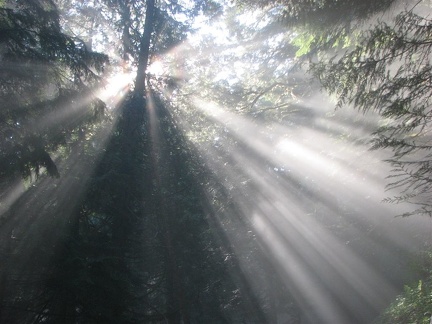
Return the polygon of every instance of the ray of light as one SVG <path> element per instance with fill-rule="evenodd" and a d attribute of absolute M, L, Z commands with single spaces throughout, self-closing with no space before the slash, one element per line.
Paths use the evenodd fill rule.
<path fill-rule="evenodd" d="M 59 180 L 48 177 L 43 177 L 17 196 L 6 212 L 2 215 L 0 231 L 0 243 L 6 260 L 1 270 L 6 272 L 13 282 L 23 282 L 28 285 L 27 289 L 31 289 L 32 285 L 36 285 L 50 273 L 45 271 L 52 265 L 52 258 L 60 240 L 72 230 L 77 217 L 76 210 L 86 190 L 93 171 L 104 145 L 111 135 L 111 127 L 106 127 L 98 132 L 90 141 L 95 141 L 101 146 L 94 150 L 99 153 L 92 158 L 88 155 L 84 158 L 89 150 L 85 141 L 77 144 L 69 158 L 56 162 L 61 174 Z"/>
<path fill-rule="evenodd" d="M 1 214 L 0 240 L 3 247 L 10 247 L 19 258 L 11 265 L 17 276 L 25 277 L 29 275 L 25 270 L 32 267 L 26 264 L 32 262 L 32 251 L 39 255 L 38 250 L 45 246 L 55 247 L 60 233 L 68 233 L 67 228 L 71 226 L 71 218 L 87 188 L 88 183 L 94 170 L 112 134 L 112 130 L 116 123 L 118 115 L 115 111 L 111 113 L 112 119 L 94 127 L 88 134 L 69 147 L 70 153 L 67 157 L 63 157 L 58 154 L 52 154 L 60 174 L 60 179 L 43 176 L 29 184 L 29 188 L 25 189 L 21 179 L 17 179 L 16 185 L 10 186 L 0 198 Z M 33 121 L 28 130 L 46 130 L 61 124 L 67 124 L 71 120 L 80 116 L 91 101 L 90 96 L 83 96 L 49 115 Z M 111 102 L 118 103 L 124 95 L 117 90 L 124 88 L 130 80 L 130 76 L 112 77 L 107 88 L 99 93 L 100 98 Z M 40 265 L 48 264 L 49 260 L 40 260 Z M 47 258 L 53 254 L 46 253 Z M 110 88 L 110 92 L 105 91 Z"/>
<path fill-rule="evenodd" d="M 1 195 L 0 196 L 0 219 L 2 219 L 4 215 L 18 198 L 22 195 L 25 190 L 25 189 L 21 180 L 22 179 L 19 179 L 14 181 L 10 184 L 8 183 L 9 189 Z"/>
<path fill-rule="evenodd" d="M 126 68 L 122 71 L 113 75 L 112 77 L 107 80 L 107 85 L 99 90 L 96 95 L 99 98 L 107 104 L 109 108 L 113 108 L 117 106 L 119 102 L 123 99 L 124 95 L 130 90 L 131 84 L 134 79 L 136 72 L 135 70 L 128 67 L 124 67 Z"/>
<path fill-rule="evenodd" d="M 45 132 L 62 125 L 72 124 L 86 113 L 90 104 L 94 99 L 94 94 L 90 93 L 79 98 L 76 98 L 47 114 L 40 116 L 36 119 L 32 119 L 29 123 L 22 123 L 21 128 L 25 128 L 27 132 Z M 102 87 L 96 91 L 96 96 L 107 104 L 108 107 L 116 107 L 123 98 L 129 89 L 131 81 L 133 80 L 134 75 L 133 71 L 116 73 L 106 81 L 106 87 Z M 18 198 L 17 191 L 10 189 L 6 199 L 9 202 L 14 197 L 13 201 Z M 103 145 L 107 140 L 101 138 L 101 142 L 97 145 Z M 119 115 L 115 113 L 111 115 L 116 118 Z M 94 140 L 94 144 L 98 141 Z M 112 123 L 115 124 L 115 119 Z"/>
<path fill-rule="evenodd" d="M 407 206 L 384 205 L 381 201 L 385 194 L 383 178 L 389 170 L 379 156 L 369 151 L 366 145 L 362 143 L 369 129 L 356 128 L 345 120 L 326 118 L 326 110 L 309 116 L 307 120 L 296 120 L 290 125 L 261 123 L 238 115 L 213 103 L 196 97 L 191 100 L 197 110 L 210 124 L 217 125 L 218 129 L 210 139 L 195 143 L 208 168 L 212 169 L 233 197 L 239 211 L 237 216 L 231 211 L 218 217 L 221 224 L 234 217 L 239 217 L 252 224 L 256 236 L 303 310 L 309 310 L 308 320 L 311 324 L 319 320 L 323 323 L 354 323 L 369 320 L 381 310 L 397 292 L 401 278 L 390 274 L 392 267 L 404 268 L 404 253 L 415 251 L 425 243 L 424 239 L 430 239 L 430 220 L 405 220 L 398 223 L 392 218 Z M 188 119 L 177 115 L 186 133 L 200 132 Z M 227 227 L 223 227 L 235 247 L 240 245 L 237 235 Z M 348 131 L 354 138 L 350 141 L 342 137 Z M 240 248 L 235 251 L 240 255 L 246 253 Z"/>
<path fill-rule="evenodd" d="M 381 161 L 387 157 L 385 152 L 370 152 L 367 144 L 371 133 L 376 128 L 376 116 L 359 116 L 356 112 L 334 111 L 330 102 L 321 95 L 315 95 L 304 102 L 298 103 L 299 113 L 290 113 L 283 122 L 261 123 L 256 120 L 240 116 L 227 108 L 185 92 L 186 101 L 194 104 L 195 113 L 187 112 L 180 96 L 167 89 L 159 88 L 168 99 L 181 105 L 174 114 L 185 132 L 191 138 L 208 168 L 214 171 L 220 181 L 231 194 L 237 207 L 233 209 L 218 207 L 215 211 L 217 219 L 237 253 L 252 286 L 260 293 L 255 273 L 248 269 L 249 262 L 241 236 L 233 224 L 252 223 L 254 235 L 271 258 L 274 267 L 283 279 L 305 314 L 305 323 L 362 323 L 370 321 L 387 305 L 411 275 L 408 265 L 407 255 L 432 243 L 432 223 L 430 219 L 394 219 L 410 207 L 406 205 L 391 205 L 380 203 L 383 198 L 393 193 L 384 193 L 385 179 L 390 167 Z M 173 55 L 197 55 L 195 64 L 209 64 L 208 53 L 192 54 L 186 43 L 172 50 Z M 180 93 L 189 78 L 183 68 L 174 68 L 170 72 L 181 79 L 177 84 Z M 207 194 L 210 201 L 215 200 L 211 191 Z M 224 44 L 221 48 L 230 49 L 230 45 Z"/>

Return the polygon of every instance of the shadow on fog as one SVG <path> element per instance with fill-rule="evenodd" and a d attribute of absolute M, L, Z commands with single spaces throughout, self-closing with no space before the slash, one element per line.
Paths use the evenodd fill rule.
<path fill-rule="evenodd" d="M 304 323 L 364 323 L 372 321 L 388 304 L 401 289 L 403 285 L 414 278 L 409 264 L 412 254 L 431 244 L 431 224 L 429 219 L 412 218 L 408 219 L 393 218 L 410 206 L 382 204 L 381 200 L 389 194 L 384 192 L 385 183 L 384 179 L 389 170 L 377 154 L 369 151 L 367 146 L 363 145 L 367 133 L 375 127 L 370 119 L 365 126 L 360 120 L 350 125 L 349 116 L 298 105 L 298 113 L 293 113 L 288 124 L 263 124 L 231 113 L 211 103 L 196 100 L 195 107 L 207 117 L 210 124 L 219 123 L 217 141 L 196 146 L 206 162 L 233 198 L 236 209 L 219 213 L 222 225 L 227 219 L 238 218 L 253 226 L 253 237 L 257 240 L 300 307 Z M 242 240 L 227 226 L 222 226 L 239 256 L 244 252 L 242 248 L 236 249 Z M 255 274 L 246 269 L 247 276 L 254 286 Z M 260 288 L 255 281 L 255 290 L 259 292 Z M 279 316 L 285 316 L 283 310 Z"/>
<path fill-rule="evenodd" d="M 232 323 L 244 321 L 251 323 L 262 323 L 267 321 L 262 300 L 252 292 L 230 244 L 221 231 L 220 224 L 213 219 L 215 198 L 203 193 L 199 183 L 210 176 L 207 171 L 198 171 L 201 165 L 188 150 L 183 138 L 160 101 L 153 107 L 155 116 L 140 126 L 137 120 L 143 117 L 142 107 L 127 99 L 122 107 L 125 111 L 112 132 L 108 129 L 104 130 L 109 139 L 105 145 L 99 142 L 101 150 L 92 159 L 84 142 L 59 168 L 63 174 L 59 181 L 43 177 L 21 195 L 2 216 L 0 231 L 1 253 L 0 284 L 0 321 L 9 323 L 78 322 L 120 323 L 132 318 L 132 322 L 151 323 L 189 321 L 193 323 L 209 322 Z M 247 264 L 264 276 L 265 263 L 254 245 L 241 235 L 245 244 L 243 248 L 253 260 Z M 267 293 L 272 289 L 282 291 L 280 282 L 275 278 L 268 284 Z M 220 199 L 229 199 L 216 182 L 213 187 Z M 239 225 L 240 233 L 248 234 L 245 224 Z"/>
<path fill-rule="evenodd" d="M 94 165 L 105 142 L 110 135 L 111 127 L 106 127 L 91 139 L 99 144 L 100 149 L 95 149 L 92 144 L 84 141 L 78 142 L 72 146 L 69 158 L 56 160 L 61 176 L 58 180 L 42 174 L 39 179 L 30 183 L 29 187 L 25 188 L 21 179 L 16 179 L 18 190 L 12 187 L 8 189 L 20 193 L 1 201 L 2 207 L 0 218 L 0 322 L 8 323 L 39 322 L 45 321 L 48 317 L 48 312 L 53 310 L 52 305 L 59 296 L 52 294 L 52 290 L 47 289 L 47 282 L 53 274 L 53 270 L 56 266 L 54 261 L 65 238 L 73 226 L 73 220 L 87 187 Z M 8 193 L 1 198 L 8 197 Z M 87 145 L 92 146 L 90 150 Z"/>

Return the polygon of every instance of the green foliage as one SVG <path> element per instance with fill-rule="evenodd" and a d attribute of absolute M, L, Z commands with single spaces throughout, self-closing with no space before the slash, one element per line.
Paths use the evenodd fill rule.
<path fill-rule="evenodd" d="M 408 323 L 429 324 L 432 316 L 431 310 L 432 300 L 432 272 L 431 268 L 432 262 L 432 253 L 429 251 L 419 258 L 423 261 L 419 270 L 424 279 L 420 280 L 415 284 L 404 287 L 403 293 L 399 295 L 393 303 L 386 309 L 377 322 L 381 324 L 400 323 Z"/>
<path fill-rule="evenodd" d="M 431 61 L 431 19 L 422 14 L 421 1 L 415 4 L 412 10 L 404 10 L 388 22 L 374 22 L 377 13 L 387 10 L 395 1 L 356 1 L 352 0 L 296 1 L 286 1 L 278 2 L 268 1 L 258 4 L 247 1 L 239 2 L 253 8 L 260 7 L 272 13 L 272 19 L 280 19 L 283 25 L 289 26 L 291 35 L 289 42 L 297 48 L 295 55 L 300 63 L 306 63 L 313 75 L 317 77 L 325 89 L 337 98 L 338 107 L 351 105 L 363 112 L 374 111 L 382 116 L 381 127 L 375 131 L 372 149 L 390 149 L 394 154 L 387 160 L 393 168 L 389 178 L 388 189 L 398 189 L 400 194 L 394 197 L 385 198 L 385 201 L 394 203 L 407 202 L 414 204 L 414 210 L 403 215 L 421 214 L 432 215 L 432 207 L 430 203 L 432 170 L 430 166 L 432 162 L 430 129 L 431 115 Z"/>
<path fill-rule="evenodd" d="M 296 53 L 296 57 L 301 58 L 307 57 L 309 58 L 317 54 L 318 48 L 321 53 L 326 49 L 328 50 L 333 49 L 342 49 L 350 47 L 355 41 L 355 35 L 351 34 L 347 34 L 347 30 L 343 29 L 329 35 L 329 32 L 317 32 L 305 31 L 301 32 L 296 36 L 292 39 L 291 44 L 298 48 Z"/>
<path fill-rule="evenodd" d="M 257 6 L 271 8 L 278 8 L 278 12 L 283 23 L 292 26 L 297 26 L 301 25 L 316 29 L 329 28 L 344 25 L 348 25 L 357 21 L 365 19 L 376 13 L 388 9 L 395 0 L 384 0 L 380 1 L 370 0 L 365 0 L 361 1 L 355 0 L 288 0 L 276 1 L 272 0 L 260 1 L 259 3 L 248 0 L 241 0 L 240 3 L 250 7 L 256 7 Z"/>
<path fill-rule="evenodd" d="M 403 11 L 394 20 L 394 24 L 381 23 L 371 30 L 364 33 L 354 49 L 345 53 L 340 59 L 336 57 L 329 62 L 322 61 L 312 65 L 312 71 L 319 78 L 326 89 L 337 96 L 339 105 L 352 104 L 361 111 L 376 110 L 385 120 L 385 124 L 375 132 L 374 149 L 390 148 L 395 155 L 388 160 L 394 167 L 389 188 L 400 188 L 403 195 L 386 200 L 393 202 L 408 201 L 418 205 L 417 209 L 408 215 L 415 213 L 431 215 L 432 209 L 429 200 L 431 192 L 430 180 L 432 170 L 430 166 L 432 156 L 429 131 L 432 119 L 431 110 L 431 68 L 429 59 L 431 54 L 430 32 L 431 20 L 410 11 Z"/>
<path fill-rule="evenodd" d="M 28 178 L 33 170 L 37 175 L 41 167 L 45 168 L 51 176 L 59 175 L 50 154 L 69 141 L 71 135 L 100 111 L 100 102 L 90 93 L 100 81 L 100 74 L 107 63 L 107 57 L 101 54 L 89 52 L 80 40 L 66 35 L 62 33 L 58 11 L 53 2 L 49 1 L 30 1 L 7 2 L 0 10 L 0 41 L 2 48 L 2 54 L 0 58 L 0 84 L 0 103 L 2 107 L 0 114 L 0 141 L 3 148 L 0 152 L 0 178 L 19 174 Z M 88 98 L 88 103 L 82 100 L 84 93 Z M 69 116 L 69 120 L 62 120 L 62 116 Z M 88 109 L 79 109 L 84 106 Z"/>
<path fill-rule="evenodd" d="M 431 285 L 420 280 L 416 286 L 405 286 L 403 295 L 398 296 L 396 300 L 385 313 L 383 316 L 382 323 L 410 323 L 429 324 L 431 315 L 430 312 L 430 306 L 432 302 L 432 289 Z"/>
<path fill-rule="evenodd" d="M 316 58 L 317 55 L 325 55 L 327 51 L 337 48 L 344 48 L 348 46 L 353 42 L 356 35 L 355 31 L 363 28 L 362 24 L 375 14 L 382 12 L 389 8 L 396 0 L 385 0 L 381 1 L 369 0 L 360 1 L 356 0 L 344 0 L 296 1 L 291 0 L 275 1 L 270 0 L 257 2 L 253 2 L 248 0 L 241 0 L 237 2 L 247 7 L 260 7 L 273 13 L 273 20 L 278 21 L 278 23 L 288 27 L 294 35 L 292 44 L 298 47 L 297 57 L 308 58 Z"/>
<path fill-rule="evenodd" d="M 297 36 L 292 40 L 292 44 L 297 47 L 298 47 L 296 54 L 297 57 L 300 57 L 309 53 L 311 49 L 312 44 L 314 40 L 314 35 L 304 33 Z"/>

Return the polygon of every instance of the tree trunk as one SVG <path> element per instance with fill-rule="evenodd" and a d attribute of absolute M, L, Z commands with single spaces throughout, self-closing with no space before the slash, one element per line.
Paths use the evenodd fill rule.
<path fill-rule="evenodd" d="M 130 33 L 131 19 L 131 15 L 129 7 L 130 5 L 129 1 L 121 1 L 120 0 L 119 5 L 121 9 L 121 15 L 123 23 L 122 34 L 122 38 L 123 52 L 122 57 L 124 61 L 129 61 L 129 55 L 133 55 L 131 47 L 131 38 Z"/>
<path fill-rule="evenodd" d="M 138 67 L 137 74 L 135 82 L 135 94 L 139 97 L 143 97 L 145 93 L 145 83 L 146 71 L 148 64 L 150 48 L 150 44 L 151 36 L 153 30 L 154 18 L 155 4 L 155 0 L 146 0 L 146 14 L 143 34 L 141 38 L 139 51 L 138 56 Z"/>

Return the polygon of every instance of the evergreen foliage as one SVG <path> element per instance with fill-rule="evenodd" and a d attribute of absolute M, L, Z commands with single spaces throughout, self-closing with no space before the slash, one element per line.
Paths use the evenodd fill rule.
<path fill-rule="evenodd" d="M 404 213 L 403 217 L 416 214 L 431 216 L 432 211 L 430 203 L 431 188 L 430 101 L 431 20 L 422 12 L 427 10 L 427 4 L 418 1 L 386 22 L 379 18 L 375 24 L 373 17 L 389 9 L 393 4 L 396 9 L 397 1 L 343 1 L 269 1 L 258 4 L 272 14 L 273 18 L 292 29 L 291 43 L 298 48 L 296 54 L 299 65 L 306 64 L 312 74 L 318 78 L 323 88 L 336 97 L 338 108 L 349 104 L 362 112 L 375 111 L 382 117 L 381 126 L 374 133 L 371 148 L 389 150 L 394 154 L 386 160 L 392 165 L 392 171 L 389 177 L 388 189 L 400 191 L 393 197 L 386 198 L 385 201 L 394 203 L 409 202 L 415 206 L 412 211 Z M 240 4 L 253 7 L 258 5 L 245 1 Z"/>
<path fill-rule="evenodd" d="M 380 1 L 366 0 L 362 1 L 358 0 L 302 0 L 298 1 L 292 0 L 284 0 L 278 1 L 268 0 L 255 3 L 247 0 L 243 0 L 238 2 L 247 6 L 273 7 L 277 8 L 278 13 L 282 15 L 284 23 L 292 26 L 296 26 L 300 24 L 304 25 L 313 26 L 318 28 L 327 27 L 332 27 L 345 24 L 350 24 L 360 19 L 364 19 L 373 14 L 387 9 L 396 0 L 384 0 Z"/>
<path fill-rule="evenodd" d="M 390 176 L 389 189 L 399 188 L 402 194 L 394 198 L 388 198 L 388 202 L 410 201 L 419 207 L 404 216 L 419 214 L 431 215 L 432 211 L 430 203 L 431 185 L 431 140 L 430 136 L 431 110 L 430 82 L 431 74 L 431 45 L 430 41 L 431 21 L 427 18 L 410 11 L 403 11 L 394 20 L 394 24 L 382 23 L 362 35 L 356 47 L 344 54 L 341 58 L 336 57 L 329 62 L 322 62 L 312 65 L 312 70 L 318 77 L 326 89 L 337 96 L 339 106 L 350 104 L 364 112 L 371 110 L 377 111 L 383 118 L 382 126 L 376 131 L 372 149 L 390 148 L 394 154 L 388 161 L 393 167 L 393 172 Z"/>
<path fill-rule="evenodd" d="M 40 168 L 45 168 L 50 175 L 59 177 L 59 172 L 49 153 L 71 141 L 78 133 L 81 125 L 92 121 L 103 113 L 104 103 L 92 96 L 92 90 L 100 79 L 99 75 L 107 62 L 107 56 L 89 51 L 79 39 L 72 38 L 62 33 L 57 9 L 53 1 L 29 1 L 5 2 L 0 9 L 0 40 L 2 51 L 0 59 L 1 108 L 0 117 L 1 146 L 0 157 L 0 179 L 18 174 L 29 178 L 33 170 L 38 176 Z M 80 100 L 83 96 L 88 97 L 86 102 Z"/>
<path fill-rule="evenodd" d="M 432 255 L 430 251 L 419 257 L 424 261 L 421 270 L 423 279 L 412 285 L 406 285 L 402 294 L 399 295 L 391 305 L 387 308 L 376 322 L 377 323 L 387 324 L 394 323 L 416 323 L 429 324 L 432 316 L 430 310 L 430 306 L 432 302 L 432 281 L 431 265 Z"/>
<path fill-rule="evenodd" d="M 294 42 L 300 49 L 297 55 L 315 59 L 317 54 L 324 55 L 335 47 L 339 47 L 343 42 L 349 42 L 349 38 L 355 38 L 357 33 L 363 29 L 363 25 L 369 21 L 368 19 L 391 8 L 391 6 L 398 0 L 383 0 L 379 1 L 369 0 L 307 0 L 296 1 L 290 0 L 274 1 L 270 0 L 266 1 L 254 2 L 246 0 L 240 0 L 239 3 L 247 7 L 260 7 L 265 9 L 273 16 L 273 20 L 289 28 L 291 33 L 295 33 Z"/>
<path fill-rule="evenodd" d="M 0 321 L 11 323 L 46 321 L 51 313 L 60 313 L 68 317 L 67 312 L 52 307 L 53 300 L 65 298 L 63 289 L 59 295 L 51 294 L 44 288 L 53 271 L 50 261 L 56 241 L 65 234 L 63 230 L 69 219 L 69 213 L 74 210 L 73 199 L 81 194 L 80 182 L 65 181 L 54 184 L 43 178 L 26 190 L 20 182 L 21 177 L 31 180 L 33 174 L 38 177 L 44 168 L 50 176 L 58 178 L 61 174 L 63 179 L 80 179 L 79 169 L 69 163 L 64 164 L 65 169 L 59 170 L 57 161 L 71 153 L 79 156 L 83 150 L 83 140 L 96 122 L 104 115 L 105 104 L 94 96 L 94 92 L 101 80 L 101 75 L 108 61 L 107 56 L 89 51 L 80 39 L 66 35 L 61 28 L 59 14 L 55 2 L 48 0 L 30 1 L 3 1 L 0 6 L 0 107 L 0 207 L 1 240 L 0 295 Z M 23 194 L 14 204 L 9 195 L 17 189 Z"/>

